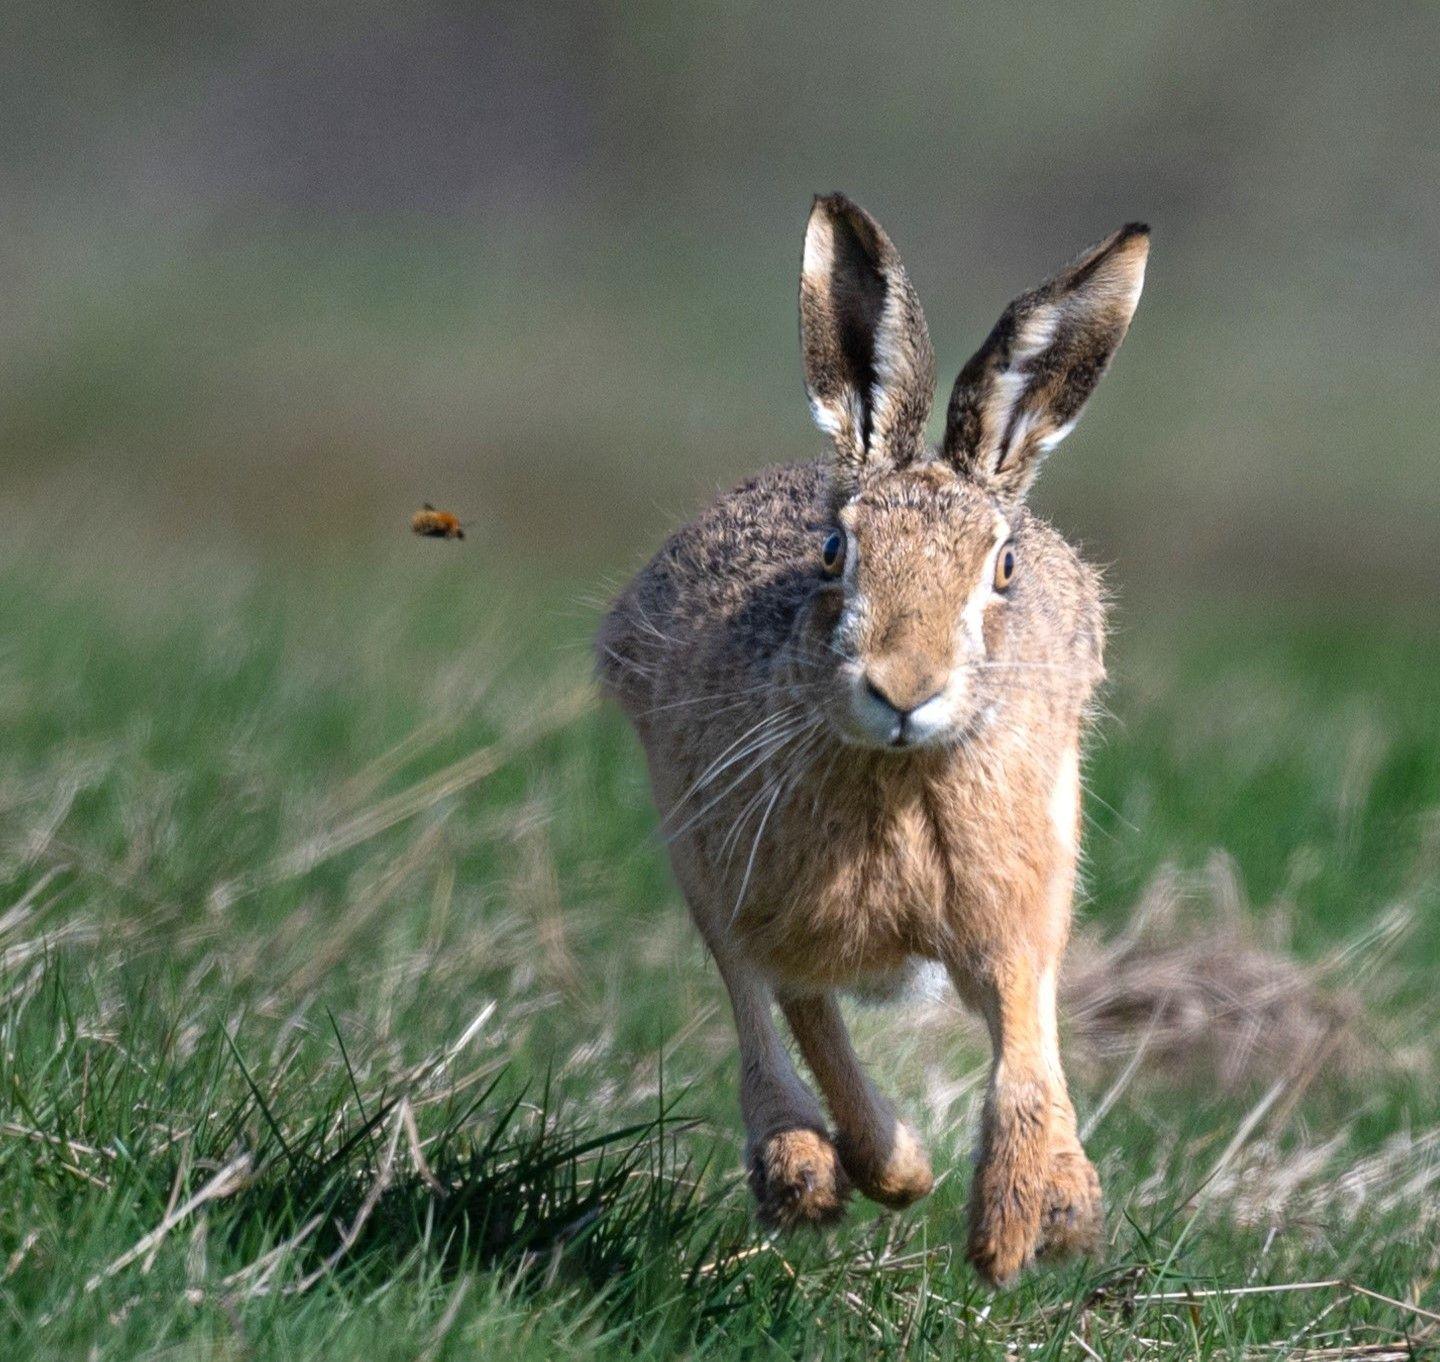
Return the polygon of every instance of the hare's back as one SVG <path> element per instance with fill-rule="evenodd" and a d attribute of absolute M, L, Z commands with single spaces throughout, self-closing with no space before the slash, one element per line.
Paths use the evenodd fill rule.
<path fill-rule="evenodd" d="M 817 463 L 771 467 L 720 497 L 696 518 L 670 536 L 651 562 L 626 586 L 602 624 L 597 641 L 600 682 L 627 708 L 658 703 L 671 691 L 695 684 L 695 670 L 722 664 L 762 667 L 789 635 L 797 611 L 815 588 L 817 543 L 830 516 L 825 465 Z"/>

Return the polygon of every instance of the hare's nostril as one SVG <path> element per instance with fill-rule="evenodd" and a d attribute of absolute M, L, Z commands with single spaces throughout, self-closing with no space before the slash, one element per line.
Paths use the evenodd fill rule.
<path fill-rule="evenodd" d="M 940 694 L 944 688 L 943 683 L 936 684 L 928 682 L 906 688 L 904 692 L 897 692 L 878 683 L 872 674 L 867 672 L 863 678 L 865 691 L 872 698 L 883 704 L 903 719 Z"/>
<path fill-rule="evenodd" d="M 905 713 L 905 708 L 898 704 L 883 690 L 878 686 L 870 675 L 866 674 L 864 678 L 864 685 L 866 693 L 872 698 L 899 714 Z"/>

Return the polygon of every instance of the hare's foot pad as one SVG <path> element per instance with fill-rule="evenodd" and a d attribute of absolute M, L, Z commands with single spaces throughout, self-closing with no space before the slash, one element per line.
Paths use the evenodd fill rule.
<path fill-rule="evenodd" d="M 762 1223 L 776 1228 L 823 1227 L 841 1219 L 851 1187 L 833 1142 L 823 1133 L 809 1128 L 790 1128 L 771 1133 L 758 1142 L 749 1160 L 749 1177 Z"/>
<path fill-rule="evenodd" d="M 857 1189 L 866 1197 L 892 1209 L 903 1209 L 929 1194 L 935 1185 L 929 1158 L 919 1140 L 906 1125 L 897 1122 L 887 1150 L 882 1153 L 847 1141 L 842 1137 L 838 1143 L 844 1168 Z"/>
<path fill-rule="evenodd" d="M 1098 1174 L 1087 1156 L 1077 1148 L 1053 1156 L 1042 1219 L 1038 1256 L 1051 1260 L 1077 1255 L 1092 1254 L 1098 1249 L 1103 1235 L 1103 1203 Z"/>

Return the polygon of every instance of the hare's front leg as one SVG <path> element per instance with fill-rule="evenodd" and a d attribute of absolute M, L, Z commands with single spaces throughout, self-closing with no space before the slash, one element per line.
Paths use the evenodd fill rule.
<path fill-rule="evenodd" d="M 768 984 L 753 967 L 724 948 L 711 945 L 730 996 L 739 1043 L 741 1067 L 740 1104 L 747 1135 L 746 1164 L 762 1222 L 782 1228 L 831 1223 L 842 1215 L 851 1188 L 835 1146 L 827 1133 L 820 1103 L 800 1078 L 777 1031 L 772 1014 L 773 994 Z"/>
<path fill-rule="evenodd" d="M 989 956 L 982 967 L 951 967 L 958 990 L 984 1015 L 992 1036 L 993 1058 L 971 1200 L 969 1254 L 972 1263 L 992 1284 L 1007 1285 L 1036 1257 L 1092 1251 L 1101 1233 L 1102 1211 L 1098 1178 L 1081 1145 L 1058 1054 L 1055 989 L 1059 950 L 1041 951 L 1017 943 L 1012 951 Z"/>
<path fill-rule="evenodd" d="M 871 1082 L 854 1051 L 840 1010 L 833 993 L 782 999 L 783 1009 L 805 1060 L 821 1088 L 837 1127 L 837 1144 L 846 1172 L 864 1195 L 891 1208 L 903 1208 L 931 1192 L 934 1183 L 929 1160 L 918 1139 Z"/>

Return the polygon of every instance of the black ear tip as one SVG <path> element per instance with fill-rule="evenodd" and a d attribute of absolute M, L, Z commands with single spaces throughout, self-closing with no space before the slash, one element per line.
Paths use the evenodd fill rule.
<path fill-rule="evenodd" d="M 838 191 L 833 191 L 829 193 L 818 193 L 813 197 L 811 210 L 812 214 L 822 209 L 832 216 L 847 216 L 854 208 L 852 201 L 844 194 Z"/>
<path fill-rule="evenodd" d="M 1117 244 L 1139 236 L 1148 238 L 1151 234 L 1149 223 L 1134 221 L 1126 224 L 1122 227 L 1117 235 Z"/>

